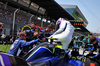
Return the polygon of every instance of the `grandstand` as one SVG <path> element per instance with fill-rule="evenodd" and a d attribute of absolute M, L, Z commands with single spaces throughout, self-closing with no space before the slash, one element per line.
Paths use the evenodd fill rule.
<path fill-rule="evenodd" d="M 4 29 L 6 31 L 2 32 L 7 35 L 11 35 L 12 34 L 12 30 L 13 16 L 15 14 L 13 14 L 16 9 L 17 8 L 10 7 L 12 6 L 7 6 L 6 9 L 4 8 L 5 4 L 1 2 L 0 5 L 0 22 L 6 23 L 4 24 L 6 25 Z M 18 28 L 24 26 L 26 24 L 31 23 L 29 22 L 30 16 L 33 14 L 28 14 L 27 12 L 20 10 L 16 13 L 15 26 L 15 31 L 14 31 L 16 36 L 17 32 L 16 34 Z M 31 21 L 36 23 L 37 26 L 41 26 L 41 20 L 38 20 L 36 16 L 33 16 L 32 20 Z M 45 27 L 50 24 L 44 22 L 44 27 Z"/>
<path fill-rule="evenodd" d="M 78 22 L 76 22 L 76 19 L 71 15 L 57 3 L 53 0 L 41 0 L 43 1 L 39 0 L 1 0 L 0 5 L 0 15 L 1 15 L 0 19 L 1 17 L 0 21 L 4 23 L 6 24 L 4 25 L 6 25 L 3 32 L 5 33 L 3 34 L 12 35 L 12 31 L 14 31 L 14 35 L 17 35 L 17 29 L 20 27 L 25 26 L 23 25 L 28 24 L 32 22 L 36 22 L 34 23 L 39 27 L 47 28 L 46 27 L 48 26 L 46 25 L 52 24 L 53 29 L 55 28 L 55 24 L 57 19 L 60 17 L 66 18 L 67 20 L 71 21 L 71 22 L 74 26 L 76 28 L 78 27 L 82 29 L 76 29 L 75 31 L 81 35 L 82 35 L 82 33 L 85 35 L 87 35 L 89 32 L 86 28 L 82 27 L 83 23 L 82 21 Z M 14 30 L 11 28 L 13 28 L 12 24 L 13 25 L 14 12 L 16 11 L 17 8 L 19 10 L 16 12 L 16 16 L 15 21 Z M 79 24 L 77 23 L 81 24 L 82 25 L 78 25 Z M 74 24 L 78 24 L 76 25 Z"/>
<path fill-rule="evenodd" d="M 31 18 L 31 23 L 32 21 L 36 23 L 36 25 L 40 27 L 44 27 L 44 28 L 48 26 L 46 25 L 52 24 L 54 30 L 55 26 L 54 28 L 56 20 L 60 17 L 63 17 L 69 20 L 74 20 L 74 18 L 69 14 L 58 4 L 54 1 L 52 0 L 44 0 L 41 2 L 40 0 L 36 1 L 24 0 L 2 0 L 0 3 L 0 11 L 2 16 L 0 18 L 1 18 L 0 21 L 4 23 L 6 23 L 4 24 L 8 26 L 5 26 L 4 30 L 4 34 L 11 35 L 13 30 L 12 27 L 14 26 L 12 26 L 13 24 L 14 12 L 17 8 L 18 10 L 16 14 L 14 29 L 14 35 L 18 34 L 17 33 L 17 29 L 20 27 L 24 26 L 26 24 L 30 23 L 30 18 L 33 14 L 32 20 Z M 56 9 L 54 8 L 57 7 Z M 38 19 L 39 18 L 41 19 Z"/>

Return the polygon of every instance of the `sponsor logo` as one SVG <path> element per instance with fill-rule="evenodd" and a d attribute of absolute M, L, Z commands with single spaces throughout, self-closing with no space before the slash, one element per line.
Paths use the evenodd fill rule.
<path fill-rule="evenodd" d="M 10 49 L 13 49 L 14 48 L 14 44 L 13 44 Z"/>

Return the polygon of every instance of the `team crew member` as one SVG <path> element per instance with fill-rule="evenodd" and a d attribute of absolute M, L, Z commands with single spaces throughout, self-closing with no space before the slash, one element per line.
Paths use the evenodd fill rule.
<path fill-rule="evenodd" d="M 25 31 L 26 33 L 26 37 L 27 35 L 26 41 L 30 41 L 33 40 L 33 35 L 35 30 L 38 29 L 33 21 L 32 23 L 27 25 L 23 26 L 21 31 Z"/>
<path fill-rule="evenodd" d="M 46 29 L 41 30 L 41 34 L 40 34 L 39 38 L 44 41 L 49 41 L 45 38 L 48 37 L 52 34 L 50 34 L 52 30 L 51 25 L 48 25 Z"/>
<path fill-rule="evenodd" d="M 37 28 L 34 32 L 33 37 L 32 35 L 32 40 L 34 40 L 38 39 L 38 37 L 40 34 L 40 30 L 38 29 Z M 29 47 L 24 47 L 23 49 L 25 53 L 26 53 L 36 45 L 36 42 L 35 44 Z"/>
<path fill-rule="evenodd" d="M 92 50 L 96 51 L 97 50 L 98 42 L 96 38 L 97 37 L 90 37 L 89 42 L 90 40 L 90 44 L 93 44 L 94 49 Z"/>
<path fill-rule="evenodd" d="M 15 41 L 11 46 L 7 54 L 10 54 L 16 56 L 20 56 L 18 55 L 22 53 L 22 51 L 21 51 L 23 47 L 30 46 L 32 45 L 39 40 L 39 39 L 32 41 L 28 42 L 24 41 L 26 40 L 26 33 L 24 32 L 20 32 L 19 35 L 19 39 L 15 40 Z"/>

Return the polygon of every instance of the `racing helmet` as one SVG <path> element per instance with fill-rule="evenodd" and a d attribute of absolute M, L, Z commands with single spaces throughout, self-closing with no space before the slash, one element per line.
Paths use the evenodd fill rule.
<path fill-rule="evenodd" d="M 63 18 L 59 18 L 56 23 L 56 25 L 61 24 L 61 22 L 65 19 Z"/>
<path fill-rule="evenodd" d="M 65 18 L 59 18 L 56 23 L 56 31 L 59 27 L 59 26 L 64 19 Z"/>

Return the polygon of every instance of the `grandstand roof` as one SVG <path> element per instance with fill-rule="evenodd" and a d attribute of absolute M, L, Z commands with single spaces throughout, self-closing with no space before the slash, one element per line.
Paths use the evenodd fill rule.
<path fill-rule="evenodd" d="M 57 3 L 53 0 L 30 0 L 33 2 L 46 9 L 46 12 L 47 16 L 48 16 L 57 20 L 59 17 L 66 18 L 69 20 L 74 20 L 74 18 L 67 12 Z"/>
<path fill-rule="evenodd" d="M 53 19 L 57 20 L 59 17 L 66 18 L 69 20 L 74 20 L 74 18 L 66 11 L 57 3 L 53 0 L 29 0 L 32 2 L 36 3 L 36 4 L 40 6 L 38 7 L 42 7 L 46 9 L 45 15 Z M 12 0 L 2 0 L 4 2 L 5 1 L 6 2 L 7 1 L 9 3 L 7 4 L 13 7 L 17 7 L 16 8 L 20 7 L 20 9 L 21 9 L 28 12 L 29 11 L 34 14 L 36 15 L 40 13 L 37 13 L 37 12 L 33 10 L 28 7 L 26 7 L 18 3 L 18 1 L 16 2 Z M 40 15 L 42 15 L 41 13 Z"/>
<path fill-rule="evenodd" d="M 11 0 L 2 0 L 0 1 L 4 3 L 8 2 L 8 4 L 6 4 L 15 8 L 20 8 L 20 10 L 21 10 L 32 13 L 33 14 L 35 15 L 38 14 L 36 15 L 40 14 L 35 11 L 31 9 L 30 8 L 18 3 L 18 2 Z"/>
<path fill-rule="evenodd" d="M 61 4 L 61 5 L 64 9 L 68 8 L 66 9 L 70 8 L 68 9 L 72 8 L 76 8 L 75 9 L 85 20 L 86 24 L 88 24 L 88 23 L 87 19 L 86 19 L 77 5 L 65 5 Z"/>
<path fill-rule="evenodd" d="M 68 12 L 65 11 L 67 10 L 65 10 L 58 4 L 53 0 L 30 0 L 33 2 L 46 9 L 47 15 L 47 16 L 51 16 L 49 17 L 57 19 L 60 17 L 67 18 L 69 20 L 73 20 L 75 19 L 71 16 L 70 16 Z M 81 28 L 81 31 L 84 32 L 89 32 L 85 27 L 81 25 L 78 25 L 73 27 L 77 27 Z M 71 21 L 71 23 L 74 22 L 72 23 L 76 23 L 76 21 Z M 82 21 L 82 23 L 83 23 L 83 22 Z"/>

